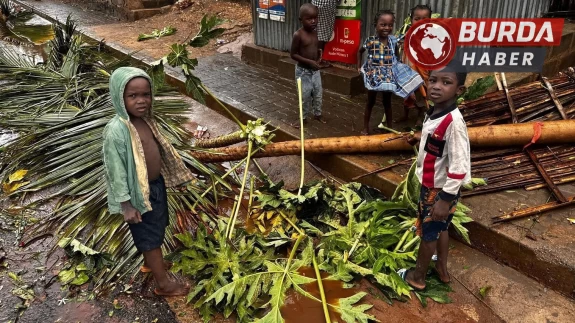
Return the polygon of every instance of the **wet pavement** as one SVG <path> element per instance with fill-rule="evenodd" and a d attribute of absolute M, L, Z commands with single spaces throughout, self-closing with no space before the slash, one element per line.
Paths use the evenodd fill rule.
<path fill-rule="evenodd" d="M 519 192 L 493 194 L 463 199 L 474 211 L 472 215 L 482 229 L 495 235 L 487 237 L 482 235 L 484 231 L 473 231 L 471 236 L 477 248 L 533 277 L 549 277 L 541 283 L 560 285 L 565 273 L 575 276 L 573 229 L 564 219 L 572 216 L 570 209 L 552 213 L 535 221 L 528 219 L 491 228 L 490 217 L 500 214 L 501 205 L 512 208 L 521 203 L 532 205 L 546 200 L 548 196 L 544 190 L 529 192 Z M 455 257 L 451 271 L 462 283 L 455 283 L 456 304 L 461 311 L 468 313 L 465 320 L 484 322 L 499 321 L 498 316 L 509 322 L 569 322 L 573 316 L 572 299 L 562 298 L 514 270 L 504 266 L 497 267 L 493 260 L 484 256 L 462 261 L 455 250 Z M 263 117 L 294 137 L 299 136 L 299 131 L 290 127 L 288 123 L 297 118 L 297 99 L 294 82 L 277 77 L 274 73 L 246 65 L 231 55 L 220 54 L 201 59 L 196 74 L 224 101 L 233 104 L 250 115 Z M 326 92 L 324 109 L 328 125 L 323 125 L 317 122 L 310 122 L 305 137 L 357 135 L 361 128 L 364 100 L 362 96 L 351 99 Z M 82 31 L 97 39 L 97 35 L 91 32 L 90 25 L 114 23 L 100 15 L 64 6 L 55 1 L 42 1 L 18 0 L 38 7 L 47 13 L 64 20 L 70 11 L 78 20 Z M 405 305 L 399 304 L 392 307 L 399 317 L 403 313 L 406 322 L 419 321 L 442 321 L 448 311 L 447 306 L 434 304 L 430 309 L 422 310 L 418 304 Z M 227 119 L 204 107 L 200 108 L 194 107 L 192 114 L 194 120 L 213 129 L 213 135 L 223 134 L 234 128 Z M 299 173 L 299 157 L 283 157 L 260 160 L 263 168 L 281 178 L 298 178 L 288 174 Z M 349 156 L 347 160 L 363 169 L 371 170 L 388 164 L 389 159 L 400 159 L 396 156 Z M 492 286 L 493 293 L 485 300 L 478 299 L 476 289 L 488 285 Z M 394 177 L 396 181 L 401 180 L 400 171 L 377 174 L 373 177 Z M 372 117 L 373 126 L 379 121 L 383 112 L 376 108 Z M 455 248 L 465 255 L 476 252 L 464 246 Z M 514 284 L 498 278 L 510 276 L 517 277 Z M 155 59 L 138 52 L 138 56 L 149 63 Z M 310 177 L 321 176 L 310 167 L 307 171 Z M 536 302 L 516 302 L 516 298 L 539 300 Z M 410 305 L 419 317 L 408 315 Z M 384 303 L 380 305 L 382 313 L 390 310 Z M 401 102 L 395 99 L 394 105 L 398 113 Z M 564 294 L 569 295 L 568 288 L 575 289 L 574 285 L 567 285 Z M 557 276 L 555 270 L 562 267 L 561 275 Z M 510 259 L 517 259 L 516 263 L 509 263 Z M 489 268 L 483 268 L 485 263 L 490 263 Z M 472 274 L 469 268 L 475 268 Z M 0 291 L 2 297 L 6 291 Z M 112 44 L 118 48 L 122 45 Z M 461 268 L 453 267 L 462 264 Z M 510 238 L 505 240 L 498 237 Z"/>
<path fill-rule="evenodd" d="M 230 54 L 216 54 L 212 56 L 200 58 L 198 66 L 194 72 L 211 91 L 221 100 L 225 102 L 232 102 L 235 107 L 256 118 L 260 117 L 287 132 L 295 138 L 299 138 L 300 132 L 289 125 L 299 119 L 299 111 L 298 98 L 295 80 L 290 80 L 278 77 L 276 72 L 263 69 L 247 64 Z M 323 111 L 327 124 L 311 120 L 307 125 L 305 135 L 308 138 L 359 135 L 363 127 L 363 116 L 366 99 L 366 95 L 361 95 L 350 98 L 326 90 L 323 97 Z M 62 21 L 70 14 L 77 22 L 81 31 L 90 37 L 98 40 L 103 39 L 95 32 L 93 27 L 117 22 L 112 18 L 106 18 L 100 13 L 64 4 L 54 0 L 35 1 L 29 0 L 18 0 L 18 2 L 34 7 L 40 12 Z M 372 113 L 371 128 L 374 129 L 381 120 L 384 112 L 380 97 Z M 392 103 L 394 107 L 394 119 L 399 118 L 402 112 L 402 100 L 396 96 Z M 150 57 L 145 50 L 133 55 L 149 64 L 162 57 Z M 133 52 L 128 48 L 123 48 L 121 44 L 108 44 L 115 48 L 122 49 L 126 52 Z M 402 129 L 407 127 L 408 123 L 400 123 L 395 128 Z M 416 115 L 413 111 L 411 123 L 415 124 Z"/>

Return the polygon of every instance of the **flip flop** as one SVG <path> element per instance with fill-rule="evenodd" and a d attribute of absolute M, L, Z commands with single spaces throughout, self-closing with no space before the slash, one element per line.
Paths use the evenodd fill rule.
<path fill-rule="evenodd" d="M 398 270 L 397 273 L 402 279 L 403 280 L 412 288 L 416 291 L 422 291 L 426 288 L 419 288 L 412 285 L 406 280 L 406 276 L 409 270 L 405 268 Z"/>

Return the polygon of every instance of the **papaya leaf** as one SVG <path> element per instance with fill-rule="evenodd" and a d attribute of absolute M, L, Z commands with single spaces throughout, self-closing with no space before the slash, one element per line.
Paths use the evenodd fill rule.
<path fill-rule="evenodd" d="M 363 323 L 367 323 L 369 320 L 379 322 L 374 316 L 364 313 L 368 310 L 374 306 L 370 304 L 364 304 L 353 306 L 358 302 L 368 293 L 361 292 L 347 298 L 343 298 L 339 299 L 339 307 L 336 308 L 340 313 L 343 320 L 348 323 L 358 322 Z"/>
<path fill-rule="evenodd" d="M 454 290 L 447 284 L 442 283 L 436 276 L 428 276 L 426 283 L 426 289 L 422 291 L 415 291 L 415 295 L 421 303 L 423 307 L 427 307 L 427 298 L 431 299 L 438 303 L 443 304 L 451 303 L 452 299 L 447 295 Z"/>
<path fill-rule="evenodd" d="M 70 283 L 70 284 L 79 286 L 85 284 L 90 279 L 86 273 L 82 272 L 80 272 Z"/>
<path fill-rule="evenodd" d="M 66 270 L 62 270 L 58 273 L 58 277 L 60 281 L 63 285 L 67 284 L 75 279 L 76 277 L 75 269 L 73 267 L 72 269 Z"/>

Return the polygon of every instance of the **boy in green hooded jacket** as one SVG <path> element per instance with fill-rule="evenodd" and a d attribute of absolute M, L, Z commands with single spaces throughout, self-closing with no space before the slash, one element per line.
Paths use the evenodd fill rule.
<path fill-rule="evenodd" d="M 109 214 L 123 214 L 124 220 L 128 223 L 136 248 L 143 253 L 145 268 L 152 272 L 157 284 L 156 294 L 166 296 L 175 296 L 186 295 L 189 291 L 189 287 L 172 281 L 168 278 L 166 265 L 163 259 L 161 248 L 169 220 L 166 187 L 174 187 L 195 179 L 176 151 L 166 139 L 161 135 L 152 115 L 153 96 L 151 79 L 144 71 L 131 67 L 121 67 L 114 71 L 110 79 L 110 95 L 117 114 L 106 126 L 104 132 L 103 156 L 106 173 Z"/>

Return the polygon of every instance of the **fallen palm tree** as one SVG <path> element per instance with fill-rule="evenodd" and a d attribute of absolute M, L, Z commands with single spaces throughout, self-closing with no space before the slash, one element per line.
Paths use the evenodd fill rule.
<path fill-rule="evenodd" d="M 524 146 L 533 140 L 540 144 L 555 144 L 572 143 L 575 139 L 575 120 L 562 120 L 549 122 L 506 125 L 498 125 L 468 128 L 470 143 L 472 147 L 503 147 Z M 336 154 L 375 153 L 394 151 L 412 150 L 411 146 L 403 139 L 403 135 L 391 134 L 382 134 L 384 135 L 323 138 L 305 140 L 305 153 L 320 154 Z M 195 151 L 190 154 L 202 162 L 218 162 L 238 160 L 246 158 L 248 150 L 247 145 L 238 147 L 228 147 L 204 151 Z M 255 154 L 254 157 L 267 157 L 289 155 L 299 155 L 301 151 L 301 141 L 287 141 L 267 145 L 263 150 Z"/>

